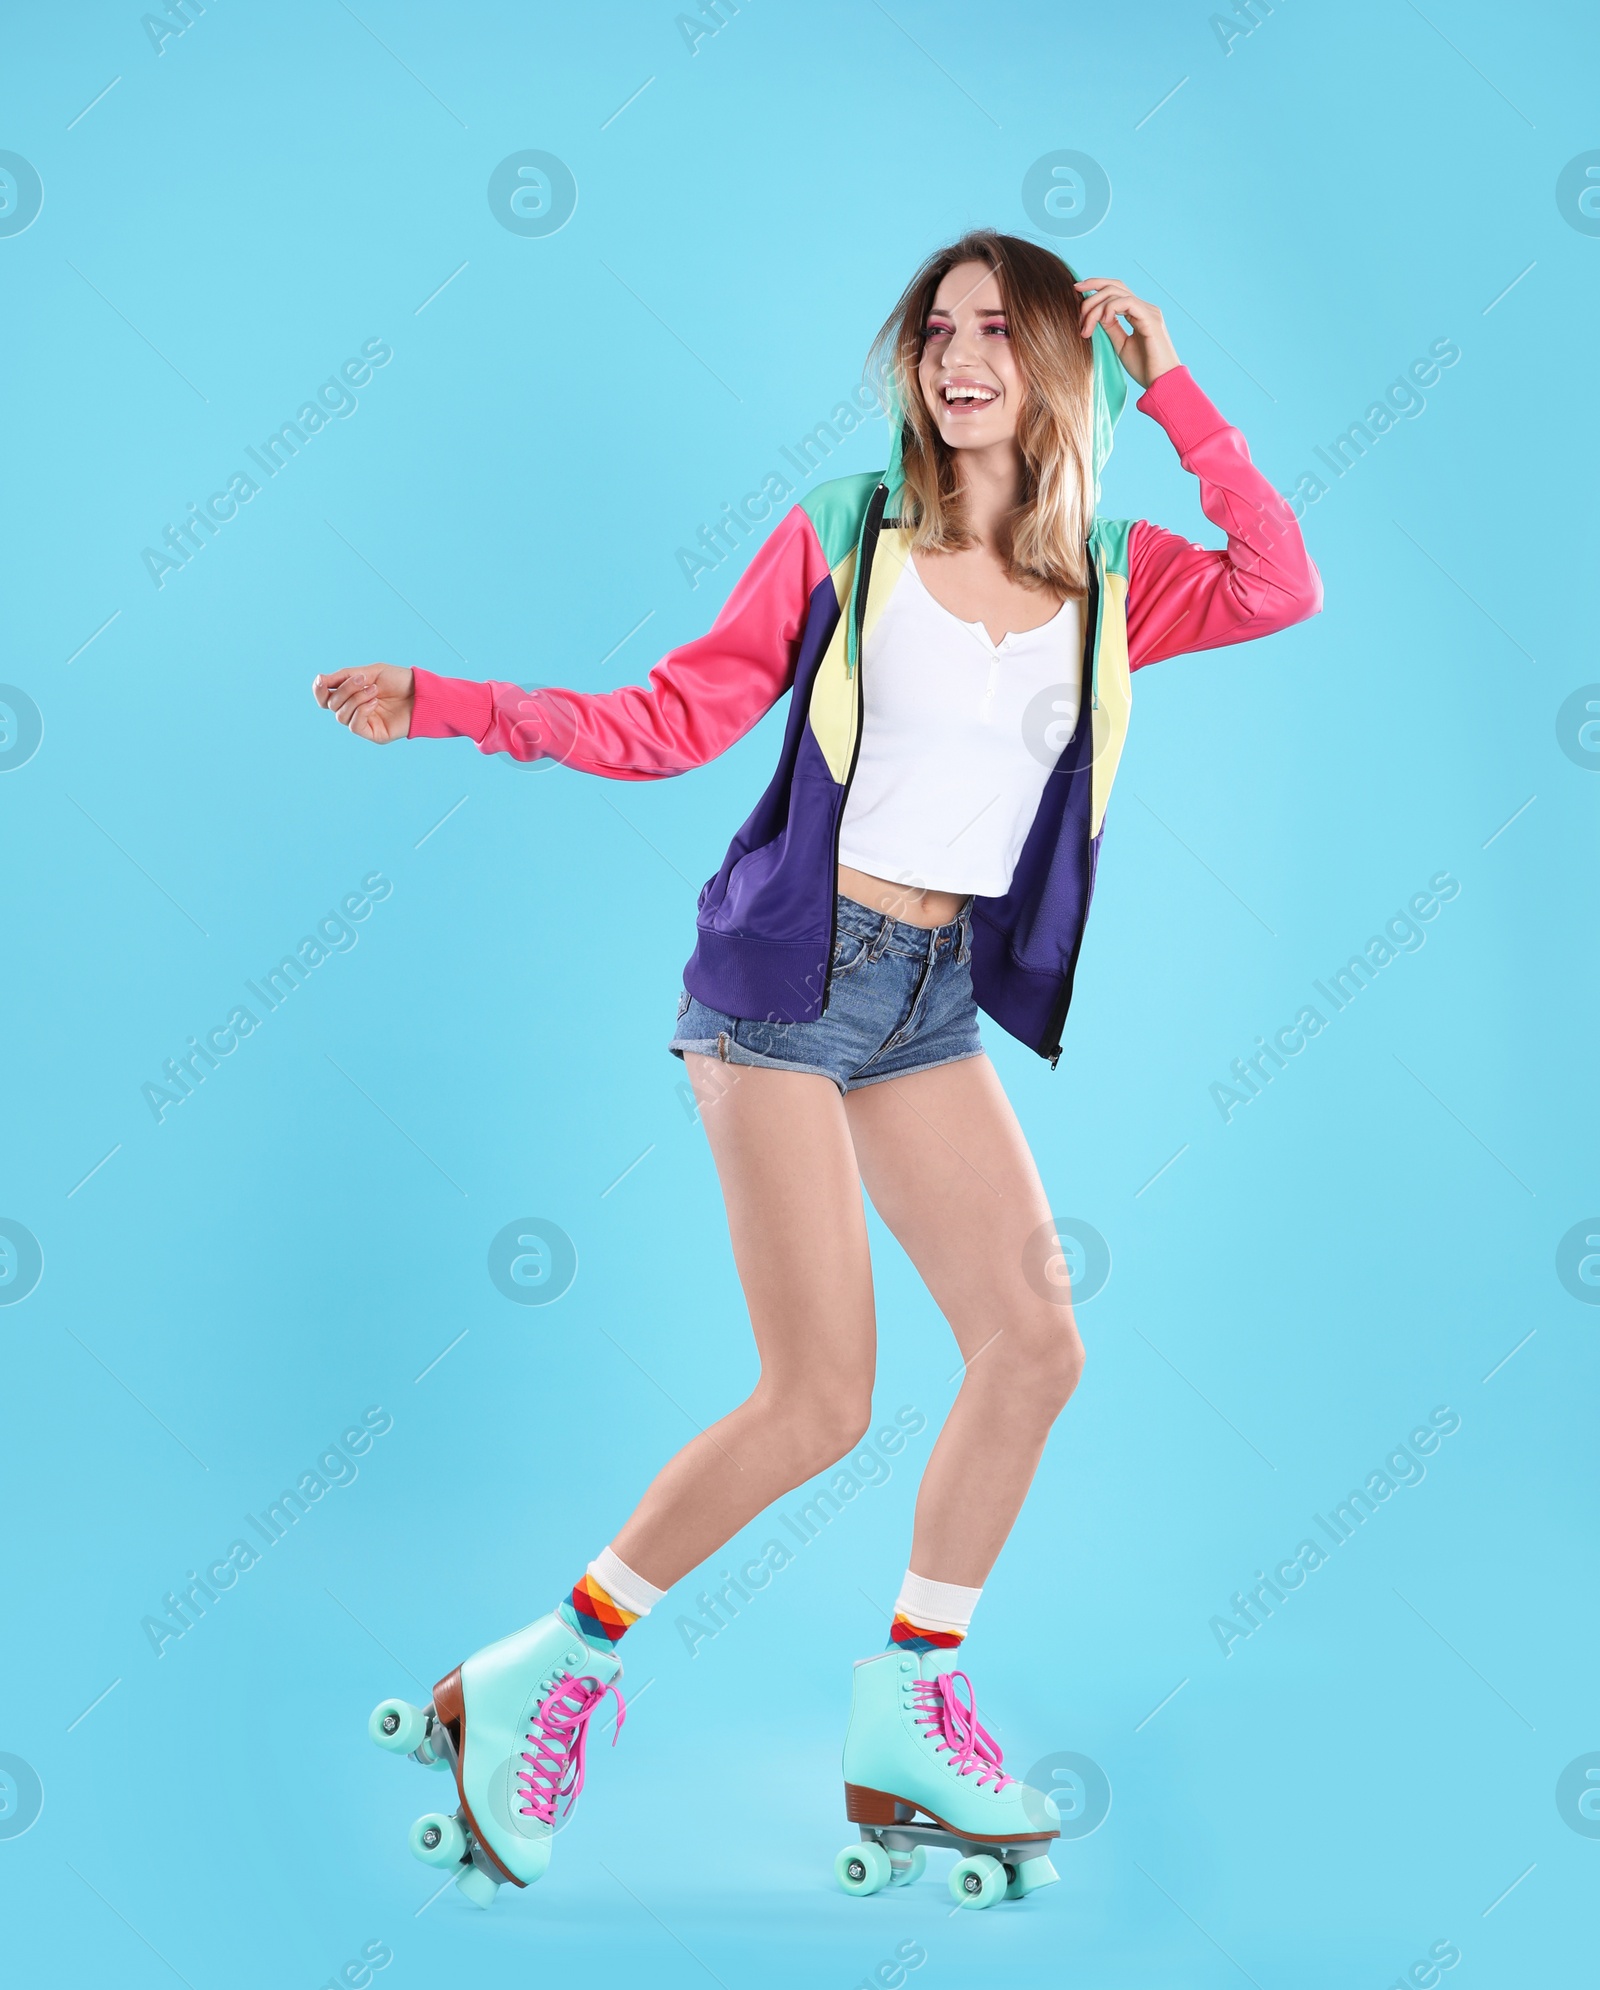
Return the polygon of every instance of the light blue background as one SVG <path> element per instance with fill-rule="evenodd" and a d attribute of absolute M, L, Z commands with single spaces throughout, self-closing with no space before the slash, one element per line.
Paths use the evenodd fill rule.
<path fill-rule="evenodd" d="M 1560 168 L 1600 142 L 1589 9 L 1286 4 L 1225 52 L 1203 6 L 748 5 L 692 55 L 669 7 L 437 9 L 399 0 L 217 0 L 157 56 L 132 4 L 14 11 L 0 83 L 0 140 L 42 175 L 43 213 L 0 247 L 6 304 L 3 668 L 44 713 L 43 747 L 0 781 L 6 863 L 6 1132 L 0 1211 L 41 1241 L 43 1281 L 1 1317 L 8 1494 L 1 1743 L 43 1779 L 43 1815 L 0 1847 L 9 1977 L 22 1984 L 320 1986 L 369 1940 L 394 1951 L 383 1985 L 541 1980 L 852 1986 L 911 1940 L 926 1984 L 1387 1986 L 1438 1940 L 1462 1950 L 1452 1986 L 1572 1981 L 1592 1960 L 1599 1845 L 1557 1815 L 1558 1775 L 1600 1742 L 1594 1696 L 1596 1312 L 1557 1280 L 1557 1242 L 1595 1210 L 1593 834 L 1600 779 L 1559 750 L 1556 710 L 1600 671 L 1593 639 L 1593 324 L 1600 245 L 1557 212 Z M 754 1366 L 709 1156 L 665 1049 L 699 886 L 768 776 L 783 714 L 692 779 L 628 786 L 482 760 L 460 742 L 371 751 L 313 707 L 312 673 L 376 656 L 447 672 L 606 688 L 708 626 L 744 555 L 690 590 L 675 553 L 830 411 L 917 259 L 967 223 L 1036 232 L 1019 195 L 1029 165 L 1062 147 L 1089 152 L 1113 183 L 1109 217 L 1063 252 L 1160 302 L 1185 359 L 1283 489 L 1439 337 L 1463 358 L 1305 518 L 1328 598 L 1320 619 L 1259 645 L 1162 664 L 1141 678 L 1061 1068 L 985 1031 L 1059 1211 L 1103 1232 L 1114 1269 L 1081 1318 L 1091 1363 L 981 1605 L 968 1662 L 1011 1764 L 1075 1750 L 1110 1777 L 1110 1817 L 1059 1857 L 1063 1884 L 1023 1906 L 954 1917 L 939 1882 L 858 1902 L 832 1887 L 849 1661 L 882 1642 L 927 1432 L 693 1660 L 674 1628 L 687 1585 L 624 1648 L 636 1704 L 539 1887 L 478 1916 L 406 1855 L 403 1832 L 439 1785 L 365 1740 L 367 1710 L 546 1608 L 619 1524 L 659 1461 L 748 1388 Z M 159 1126 L 139 1090 L 373 870 L 394 883 L 358 937 Z M 1461 894 L 1271 1088 L 1224 1124 L 1207 1091 L 1440 869 Z M 1324 1569 L 1225 1659 L 1208 1622 L 1440 1404 L 1462 1426 Z M 339 420 L 158 591 L 139 557 L 372 336 L 395 353 Z M 373 1404 L 395 1420 L 359 1466 L 158 1660 L 140 1623 Z M 949 1407 L 953 1348 L 910 1269 L 879 1228 L 880 1414 Z M 1105 504 L 1216 541 L 1161 434 L 1129 408 Z M 531 147 L 567 161 L 580 197 L 562 232 L 531 240 L 497 226 L 484 193 L 498 161 Z M 562 1226 L 580 1262 L 557 1304 L 513 1306 L 487 1276 L 488 1239 L 523 1215 Z M 881 463 L 875 422 L 824 473 Z"/>

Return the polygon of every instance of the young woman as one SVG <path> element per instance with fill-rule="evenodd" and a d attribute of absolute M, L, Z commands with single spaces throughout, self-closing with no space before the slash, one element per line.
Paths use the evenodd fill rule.
<path fill-rule="evenodd" d="M 868 1428 L 874 1372 L 874 1301 L 862 1188 L 912 1260 L 954 1332 L 966 1374 L 923 1473 L 907 1572 L 883 1654 L 857 1662 L 844 1761 L 848 1815 L 867 1827 L 923 1815 L 1024 1862 L 1027 1885 L 1053 1877 L 1044 1853 L 1058 1821 L 1047 1797 L 1007 1775 L 957 1660 L 976 1602 L 1083 1366 L 1044 1187 L 978 1032 L 977 1008 L 1055 1065 L 1089 903 L 1105 807 L 1128 722 L 1131 670 L 1168 656 L 1267 635 L 1318 611 L 1322 589 L 1290 510 L 1177 358 L 1160 311 L 1113 278 L 1077 279 L 1055 255 L 1020 238 L 980 230 L 931 256 L 910 282 L 872 350 L 889 388 L 890 466 L 818 486 L 773 527 L 706 636 L 668 653 L 643 686 L 595 694 L 448 679 L 380 664 L 318 677 L 316 700 L 363 739 L 469 737 L 478 747 L 631 781 L 687 772 L 723 751 L 792 691 L 777 773 L 701 895 L 674 1040 L 703 1111 L 761 1363 L 751 1396 L 678 1452 L 556 1610 L 467 1660 L 436 1687 L 431 1711 L 386 1701 L 372 1716 L 375 1739 L 455 1768 L 461 1812 L 419 1820 L 412 1844 L 481 1900 L 544 1872 L 558 1807 L 581 1788 L 588 1720 L 621 1675 L 620 1639 L 666 1592 L 771 1503 L 851 1451 Z M 1099 476 L 1127 390 L 1123 369 L 1146 391 L 1138 406 L 1165 429 L 1228 545 L 1209 551 L 1147 523 L 1097 519 Z M 863 1891 L 891 1876 L 882 1851 L 840 1873 Z"/>

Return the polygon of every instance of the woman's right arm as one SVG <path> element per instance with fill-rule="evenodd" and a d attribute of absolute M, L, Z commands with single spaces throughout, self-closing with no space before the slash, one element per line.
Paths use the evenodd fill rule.
<path fill-rule="evenodd" d="M 824 551 L 804 510 L 795 505 L 759 548 L 706 635 L 672 650 L 650 671 L 648 684 L 595 693 L 449 678 L 377 664 L 317 678 L 316 699 L 360 735 L 374 739 L 468 737 L 485 753 L 506 753 L 524 761 L 547 756 L 585 772 L 626 780 L 660 779 L 704 764 L 738 741 L 792 685 L 799 646 L 813 592 L 830 574 Z"/>

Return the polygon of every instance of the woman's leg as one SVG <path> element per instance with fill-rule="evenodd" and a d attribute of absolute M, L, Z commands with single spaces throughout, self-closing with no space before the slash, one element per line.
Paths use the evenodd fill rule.
<path fill-rule="evenodd" d="M 611 1545 L 622 1561 L 658 1588 L 668 1587 L 706 1558 L 769 1504 L 854 1448 L 869 1426 L 875 1355 L 875 1327 L 870 1262 L 860 1180 L 843 1101 L 831 1080 L 810 1074 L 734 1065 L 688 1052 L 686 1060 L 722 1187 L 734 1253 L 760 1356 L 761 1376 L 748 1399 L 684 1447 L 659 1473 Z"/>
<path fill-rule="evenodd" d="M 761 1375 L 749 1399 L 691 1442 L 661 1472 L 605 1556 L 554 1610 L 471 1656 L 437 1683 L 429 1711 L 399 1700 L 379 1704 L 370 1731 L 386 1746 L 454 1766 L 460 1818 L 421 1819 L 418 1855 L 452 1867 L 469 1898 L 486 1905 L 499 1878 L 529 1885 L 548 1867 L 554 1834 L 582 1785 L 589 1724 L 623 1672 L 614 1644 L 650 1602 L 643 1589 L 665 1589 L 710 1555 L 767 1505 L 857 1445 L 869 1421 L 875 1345 L 871 1276 L 861 1187 L 842 1101 L 831 1080 L 798 1072 L 729 1066 L 691 1054 L 687 1060 L 722 1184 L 734 1250 L 760 1353 Z"/>
<path fill-rule="evenodd" d="M 1053 1421 L 1075 1388 L 1084 1358 L 1069 1303 L 1041 1296 L 1025 1276 L 1025 1249 L 1051 1214 L 1037 1170 L 1014 1112 L 987 1057 L 975 1057 L 850 1092 L 844 1106 L 862 1178 L 879 1214 L 904 1247 L 954 1332 L 967 1371 L 921 1479 L 910 1565 L 922 1578 L 972 1588 L 981 1586 L 1015 1522 Z"/>

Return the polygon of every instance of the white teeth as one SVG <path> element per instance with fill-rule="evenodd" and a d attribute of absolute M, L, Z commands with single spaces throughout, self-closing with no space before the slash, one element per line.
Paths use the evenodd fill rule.
<path fill-rule="evenodd" d="M 987 403 L 998 398 L 996 391 L 961 385 L 947 387 L 944 391 L 944 397 L 949 404 L 959 401 Z"/>

